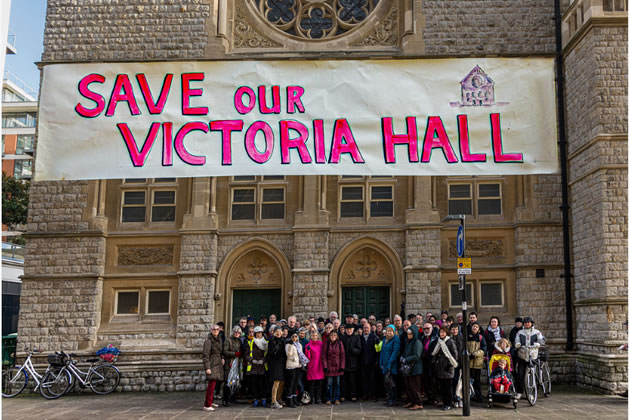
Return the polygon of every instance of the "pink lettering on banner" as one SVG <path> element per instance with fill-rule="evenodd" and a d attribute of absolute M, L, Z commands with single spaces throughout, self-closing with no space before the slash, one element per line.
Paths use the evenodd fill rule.
<path fill-rule="evenodd" d="M 461 157 L 461 162 L 486 162 L 486 155 L 481 153 L 482 154 L 474 154 L 470 153 L 469 138 L 468 124 L 467 119 L 467 115 L 458 115 L 457 118 L 460 151 Z"/>
<path fill-rule="evenodd" d="M 104 114 L 108 117 L 114 116 L 118 102 L 124 101 L 127 102 L 131 115 L 140 115 L 141 113 L 138 107 L 128 75 L 124 74 L 119 74 L 116 78 L 115 83 L 106 113 Z"/>
<path fill-rule="evenodd" d="M 299 86 L 287 86 L 286 90 L 287 94 L 287 113 L 291 114 L 295 113 L 295 106 L 297 109 L 300 113 L 305 113 L 305 108 L 301 100 L 301 96 L 303 95 L 305 91 L 303 87 Z"/>
<path fill-rule="evenodd" d="M 329 163 L 339 163 L 341 154 L 346 153 L 350 154 L 354 163 L 364 163 L 364 160 L 355 141 L 349 124 L 346 119 L 337 119 L 334 126 L 332 144 Z"/>
<path fill-rule="evenodd" d="M 503 153 L 502 144 L 501 130 L 500 119 L 500 114 L 496 113 L 490 114 L 491 129 L 492 141 L 494 156 L 494 161 L 498 163 L 509 163 L 507 162 L 522 163 L 523 161 L 523 153 Z"/>
<path fill-rule="evenodd" d="M 271 127 L 265 121 L 256 121 L 249 127 L 245 134 L 245 148 L 249 156 L 254 162 L 262 164 L 268 161 L 272 155 L 274 144 L 274 136 Z M 256 136 L 259 131 L 263 133 L 266 145 L 265 152 L 262 153 L 256 148 L 255 141 Z"/>
<path fill-rule="evenodd" d="M 325 151 L 324 130 L 324 125 L 323 120 L 319 119 L 315 119 L 313 122 L 313 131 L 315 154 L 315 163 L 325 163 L 326 161 Z"/>
<path fill-rule="evenodd" d="M 156 122 L 152 123 L 148 134 L 140 151 L 138 151 L 137 145 L 134 137 L 126 123 L 120 123 L 116 125 L 121 133 L 134 167 L 141 167 L 144 165 L 153 146 L 159 130 L 160 124 Z"/>
<path fill-rule="evenodd" d="M 222 165 L 232 165 L 232 158 L 231 135 L 233 131 L 242 131 L 243 127 L 243 120 L 219 120 L 215 121 L 211 121 L 209 125 L 211 131 L 222 131 Z"/>
<path fill-rule="evenodd" d="M 282 120 L 279 122 L 280 128 L 280 139 L 282 164 L 290 164 L 290 148 L 297 148 L 302 163 L 311 163 L 312 161 L 311 157 L 305 143 L 309 137 L 308 128 L 300 122 L 292 120 Z M 298 131 L 299 136 L 296 138 L 290 139 L 290 130 Z"/>
<path fill-rule="evenodd" d="M 234 97 L 234 104 L 237 111 L 241 114 L 246 114 L 250 112 L 255 106 L 256 100 L 256 96 L 254 90 L 247 86 L 240 86 L 236 91 Z M 247 95 L 249 99 L 249 104 L 245 105 L 243 101 L 243 95 Z"/>
<path fill-rule="evenodd" d="M 173 166 L 173 141 L 172 137 L 173 127 L 173 122 L 166 122 L 162 124 L 163 139 L 162 162 L 162 166 Z"/>
<path fill-rule="evenodd" d="M 456 163 L 458 160 L 455 154 L 444 127 L 441 118 L 437 116 L 430 116 L 428 119 L 426 131 L 424 139 L 422 155 L 421 161 L 424 163 L 430 162 L 432 151 L 435 148 L 441 148 L 445 156 L 448 163 Z"/>
<path fill-rule="evenodd" d="M 146 77 L 143 73 L 136 74 L 136 78 L 140 87 L 140 89 L 150 114 L 154 115 L 157 114 L 161 114 L 163 110 L 170 91 L 173 77 L 173 74 L 166 74 L 162 86 L 157 102 L 155 102 L 149 86 Z"/>
<path fill-rule="evenodd" d="M 207 115 L 209 111 L 207 107 L 190 107 L 190 98 L 196 96 L 200 96 L 204 93 L 202 88 L 197 89 L 193 89 L 190 87 L 190 83 L 196 81 L 204 81 L 204 73 L 184 73 L 181 75 L 182 91 L 182 115 Z"/>
<path fill-rule="evenodd" d="M 391 117 L 386 117 L 381 119 L 383 136 L 385 159 L 385 163 L 396 163 L 396 158 L 394 146 L 400 144 L 404 144 L 408 145 L 408 152 L 409 162 L 419 162 L 417 139 L 418 141 L 416 118 L 414 117 L 406 117 L 407 133 L 406 135 L 401 134 L 397 135 L 393 134 L 393 125 Z"/>
<path fill-rule="evenodd" d="M 266 97 L 266 87 L 262 85 L 258 87 L 258 97 L 260 112 L 263 114 L 269 114 L 273 113 L 278 114 L 281 112 L 280 91 L 279 86 L 271 86 L 272 98 L 272 106 L 270 107 L 267 106 Z"/>
<path fill-rule="evenodd" d="M 189 122 L 182 126 L 176 134 L 174 144 L 175 150 L 180 158 L 187 164 L 197 166 L 205 164 L 206 160 L 205 156 L 198 156 L 190 154 L 186 149 L 183 142 L 187 134 L 192 131 L 202 131 L 206 134 L 209 130 L 208 125 L 202 122 Z"/>
<path fill-rule="evenodd" d="M 87 99 L 92 100 L 97 105 L 93 108 L 87 108 L 79 102 L 75 107 L 75 111 L 80 115 L 87 118 L 93 118 L 98 116 L 105 109 L 105 100 L 103 96 L 88 89 L 91 83 L 105 83 L 105 77 L 99 74 L 91 74 L 82 78 L 79 83 L 78 88 L 80 94 Z"/>

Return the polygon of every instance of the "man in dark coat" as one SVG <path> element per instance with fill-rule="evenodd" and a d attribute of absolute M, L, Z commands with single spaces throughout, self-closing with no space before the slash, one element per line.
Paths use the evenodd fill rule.
<path fill-rule="evenodd" d="M 372 326 L 366 323 L 363 327 L 363 333 L 360 337 L 362 344 L 359 366 L 360 366 L 360 373 L 359 377 L 362 385 L 362 392 L 364 401 L 371 398 L 376 402 L 376 377 L 379 354 L 376 349 L 376 345 L 379 343 L 379 339 L 372 330 Z"/>
<path fill-rule="evenodd" d="M 431 403 L 435 403 L 437 395 L 437 387 L 438 385 L 435 379 L 434 367 L 432 363 L 432 353 L 439 337 L 433 333 L 433 325 L 429 322 L 425 322 L 423 329 L 422 346 L 423 344 L 422 359 L 424 370 L 424 372 L 421 379 L 422 381 L 423 388 L 427 401 Z"/>
<path fill-rule="evenodd" d="M 345 374 L 341 380 L 341 391 L 345 398 L 356 402 L 357 392 L 357 380 L 360 361 L 360 357 L 362 349 L 362 340 L 358 335 L 354 335 L 355 328 L 355 324 L 345 324 L 345 333 L 341 338 L 345 351 Z"/>

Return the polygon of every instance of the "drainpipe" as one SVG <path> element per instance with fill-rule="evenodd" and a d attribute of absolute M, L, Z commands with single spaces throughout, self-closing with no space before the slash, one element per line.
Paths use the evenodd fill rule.
<path fill-rule="evenodd" d="M 573 321 L 572 310 L 573 306 L 572 297 L 572 285 L 569 218 L 569 213 L 567 159 L 567 151 L 565 117 L 564 92 L 564 79 L 561 24 L 562 24 L 561 13 L 560 0 L 554 0 L 554 13 L 556 45 L 555 68 L 558 119 L 560 163 L 561 169 L 561 187 L 562 199 L 561 208 L 562 214 L 563 236 L 564 272 L 563 276 L 565 284 L 566 325 L 567 335 L 566 351 L 573 351 Z"/>

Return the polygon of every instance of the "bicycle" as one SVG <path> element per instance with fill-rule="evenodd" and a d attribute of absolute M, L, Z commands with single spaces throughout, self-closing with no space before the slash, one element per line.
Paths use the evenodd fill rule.
<path fill-rule="evenodd" d="M 72 359 L 76 354 L 69 354 L 61 353 L 67 356 L 67 360 L 62 370 L 71 374 L 71 381 L 63 393 L 64 395 L 73 389 L 77 382 L 81 388 L 89 387 L 94 393 L 102 395 L 109 394 L 115 390 L 119 384 L 120 380 L 120 371 L 111 363 L 105 363 L 99 358 L 85 360 L 91 364 L 86 372 L 77 367 L 77 361 Z"/>
<path fill-rule="evenodd" d="M 538 376 L 537 379 L 538 384 L 541 386 L 544 397 L 548 397 L 551 392 L 551 387 L 552 385 L 551 380 L 550 369 L 548 364 L 548 360 L 549 356 L 547 348 L 541 346 L 539 353 L 539 368 L 537 371 Z"/>
<path fill-rule="evenodd" d="M 63 390 L 58 386 L 47 386 L 43 388 L 41 386 L 44 377 L 49 376 L 52 367 L 50 364 L 42 376 L 35 370 L 31 360 L 33 354 L 40 351 L 36 349 L 33 349 L 28 352 L 28 355 L 23 365 L 11 367 L 3 370 L 2 377 L 2 396 L 5 398 L 11 398 L 20 394 L 28 385 L 29 378 L 32 378 L 36 384 L 34 391 L 39 391 L 41 395 L 48 399 L 58 398 Z M 53 375 L 56 383 L 64 388 L 64 381 L 69 384 L 70 378 L 69 374 L 63 374 L 59 372 Z"/>
<path fill-rule="evenodd" d="M 528 353 L 528 359 L 525 377 L 525 385 L 524 390 L 528 401 L 531 406 L 536 404 L 538 393 L 538 386 L 541 387 L 542 393 L 546 397 L 551 393 L 551 387 L 550 370 L 546 360 L 541 360 L 538 356 L 538 348 L 527 346 L 526 349 Z M 546 359 L 546 353 L 542 353 L 543 358 Z"/>

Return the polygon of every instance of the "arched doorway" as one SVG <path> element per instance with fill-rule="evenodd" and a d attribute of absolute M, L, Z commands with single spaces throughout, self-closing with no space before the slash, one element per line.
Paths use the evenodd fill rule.
<path fill-rule="evenodd" d="M 334 294 L 328 299 L 329 310 L 338 310 L 341 316 L 355 313 L 362 317 L 374 312 L 379 320 L 399 312 L 402 304 L 403 282 L 403 269 L 397 253 L 386 244 L 377 239 L 369 237 L 363 237 L 352 242 L 341 249 L 332 263 L 329 289 Z"/>
<path fill-rule="evenodd" d="M 253 239 L 233 249 L 226 257 L 219 271 L 217 288 L 220 298 L 216 303 L 215 308 L 216 316 L 225 320 L 226 326 L 235 325 L 241 316 L 251 315 L 257 319 L 262 315 L 268 316 L 274 312 L 280 319 L 284 313 L 288 313 L 287 306 L 291 304 L 289 294 L 292 284 L 288 259 L 271 243 L 262 239 Z"/>

